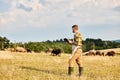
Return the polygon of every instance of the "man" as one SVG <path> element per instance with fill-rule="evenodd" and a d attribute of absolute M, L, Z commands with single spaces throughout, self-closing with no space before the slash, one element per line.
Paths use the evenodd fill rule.
<path fill-rule="evenodd" d="M 78 31 L 78 25 L 73 25 L 72 28 L 72 30 L 74 34 L 74 41 L 73 42 L 70 40 L 66 38 L 64 40 L 68 42 L 68 43 L 72 45 L 72 54 L 69 59 L 69 64 L 68 71 L 68 75 L 71 75 L 73 71 L 73 64 L 75 60 L 78 65 L 79 69 L 79 76 L 81 76 L 83 71 L 83 67 L 81 59 L 82 55 L 82 37 L 80 33 Z"/>

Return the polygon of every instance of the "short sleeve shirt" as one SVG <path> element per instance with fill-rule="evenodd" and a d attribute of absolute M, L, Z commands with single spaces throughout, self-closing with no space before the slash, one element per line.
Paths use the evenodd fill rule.
<path fill-rule="evenodd" d="M 74 34 L 74 44 L 78 46 L 82 46 L 82 37 L 80 33 L 78 32 Z"/>

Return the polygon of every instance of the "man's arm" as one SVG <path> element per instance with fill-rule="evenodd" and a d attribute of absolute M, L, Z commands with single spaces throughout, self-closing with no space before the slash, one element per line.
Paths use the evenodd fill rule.
<path fill-rule="evenodd" d="M 65 38 L 64 39 L 65 41 L 71 45 L 77 45 L 69 39 Z"/>
<path fill-rule="evenodd" d="M 70 40 L 66 38 L 64 38 L 64 42 L 65 41 L 70 44 L 72 45 L 73 42 Z"/>

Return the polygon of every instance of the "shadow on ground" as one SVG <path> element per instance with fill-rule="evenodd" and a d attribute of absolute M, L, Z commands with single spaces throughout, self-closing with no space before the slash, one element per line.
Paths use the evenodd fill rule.
<path fill-rule="evenodd" d="M 43 69 L 45 70 L 36 68 L 24 66 L 20 66 L 21 69 L 31 70 L 38 71 L 48 74 L 59 75 L 63 75 L 64 74 L 65 76 L 65 73 L 57 73 L 54 71 L 47 70 Z"/>

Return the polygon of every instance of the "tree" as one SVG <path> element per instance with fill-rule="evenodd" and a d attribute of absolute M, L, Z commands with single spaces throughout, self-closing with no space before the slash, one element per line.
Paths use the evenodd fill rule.
<path fill-rule="evenodd" d="M 0 35 L 0 49 L 8 48 L 9 46 L 9 44 L 10 40 L 9 40 L 5 37 L 1 37 Z"/>

